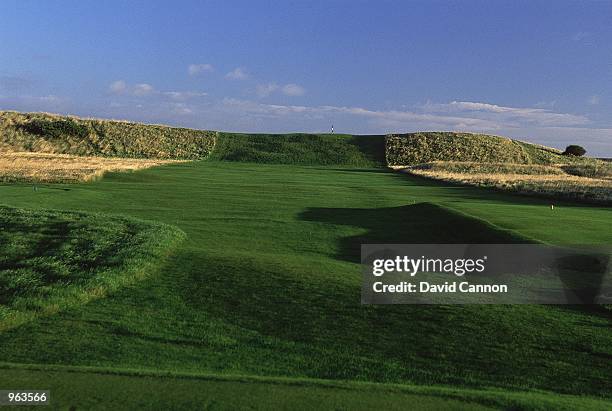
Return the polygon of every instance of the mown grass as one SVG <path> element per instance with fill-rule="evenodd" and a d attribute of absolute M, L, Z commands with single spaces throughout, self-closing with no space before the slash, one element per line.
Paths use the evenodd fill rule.
<path fill-rule="evenodd" d="M 211 131 L 187 129 L 129 122 L 78 118 L 42 113 L 20 113 L 0 110 L 0 149 L 4 151 L 22 151 L 91 156 L 166 159 L 202 159 L 209 155 L 215 144 L 216 133 Z"/>
<path fill-rule="evenodd" d="M 540 390 L 611 399 L 612 369 L 606 365 L 612 353 L 612 336 L 609 311 L 595 307 L 517 306 L 364 306 L 360 304 L 361 274 L 358 259 L 361 243 L 466 243 L 523 241 L 527 238 L 552 243 L 611 243 L 611 209 L 559 202 L 553 212 L 546 201 L 445 184 L 376 169 L 309 167 L 212 161 L 170 165 L 129 174 L 110 174 L 100 181 L 85 185 L 41 187 L 36 193 L 29 186 L 0 186 L 3 201 L 16 206 L 75 209 L 116 213 L 178 225 L 188 238 L 161 270 L 102 299 L 0 333 L 0 358 L 15 363 L 57 364 L 227 375 L 249 375 L 431 385 L 443 385 L 458 390 L 492 387 L 502 390 Z"/>
<path fill-rule="evenodd" d="M 216 146 L 210 157 L 211 160 L 281 164 L 312 165 L 329 165 L 363 167 L 380 167 L 384 165 L 384 136 L 359 136 L 331 134 L 254 134 L 220 133 Z"/>
<path fill-rule="evenodd" d="M 34 153 L 30 152 L 9 152 L 0 154 L 0 182 L 5 183 L 27 182 L 34 183 L 70 183 L 90 181 L 100 178 L 107 172 L 118 171 L 133 171 L 179 161 L 182 160 L 168 160 L 121 158 L 77 156 L 62 154 Z"/>
<path fill-rule="evenodd" d="M 543 392 L 457 389 L 438 387 L 364 383 L 310 379 L 258 377 L 146 372 L 135 370 L 105 369 L 86 367 L 32 367 L 7 364 L 1 364 L 0 382 L 8 389 L 21 389 L 25 385 L 45 388 L 51 391 L 50 409 L 166 409 L 170 410 L 207 409 L 235 410 L 240 409 L 267 410 L 271 409 L 288 410 L 334 409 L 367 410 L 378 409 L 401 410 L 489 410 L 493 409 L 518 410 L 608 410 L 610 404 L 602 400 Z M 99 401 L 102 392 L 105 400 Z"/>
<path fill-rule="evenodd" d="M 40 315 L 47 315 L 103 296 L 146 275 L 147 271 L 155 269 L 155 265 L 184 235 L 180 230 L 167 225 L 149 223 L 133 219 L 78 212 L 52 211 L 34 211 L 0 206 L 0 243 L 2 247 L 0 262 L 0 331 L 19 325 Z"/>

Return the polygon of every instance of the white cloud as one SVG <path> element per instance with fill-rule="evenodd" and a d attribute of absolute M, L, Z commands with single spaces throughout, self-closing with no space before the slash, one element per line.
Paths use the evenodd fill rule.
<path fill-rule="evenodd" d="M 192 108 L 183 103 L 174 103 L 170 105 L 171 109 L 171 112 L 178 115 L 183 116 L 192 115 L 194 112 Z"/>
<path fill-rule="evenodd" d="M 165 91 L 160 94 L 162 94 L 169 97 L 174 100 L 181 101 L 187 100 L 189 99 L 207 96 L 208 94 L 204 92 L 182 91 Z"/>
<path fill-rule="evenodd" d="M 121 79 L 110 84 L 109 88 L 110 92 L 116 95 L 138 97 L 156 98 L 166 97 L 176 101 L 184 101 L 196 98 L 207 96 L 208 93 L 196 91 L 160 91 L 155 89 L 151 84 L 145 83 L 141 83 L 131 86 Z"/>
<path fill-rule="evenodd" d="M 593 95 L 588 98 L 588 103 L 591 105 L 598 105 L 600 102 L 600 96 L 598 95 Z"/>
<path fill-rule="evenodd" d="M 232 80 L 243 80 L 248 79 L 249 75 L 244 68 L 239 67 L 229 72 L 225 75 L 226 78 Z"/>
<path fill-rule="evenodd" d="M 305 94 L 305 89 L 297 84 L 288 84 L 281 86 L 275 83 L 268 83 L 264 84 L 260 84 L 256 86 L 256 93 L 258 97 L 262 98 L 267 97 L 274 93 L 278 91 L 285 95 L 290 96 L 301 96 Z"/>
<path fill-rule="evenodd" d="M 305 94 L 305 90 L 302 86 L 295 84 L 287 84 L 281 88 L 284 95 L 291 96 L 301 96 Z"/>
<path fill-rule="evenodd" d="M 127 88 L 126 82 L 122 80 L 118 80 L 113 82 L 112 82 L 109 87 L 109 91 L 114 94 L 121 94 L 125 92 L 126 92 Z"/>
<path fill-rule="evenodd" d="M 190 64 L 188 67 L 188 71 L 189 75 L 194 76 L 196 76 L 205 73 L 214 71 L 214 67 L 210 64 L 206 63 L 207 64 Z"/>
<path fill-rule="evenodd" d="M 571 126 L 587 124 L 590 120 L 585 116 L 566 113 L 558 113 L 548 109 L 540 108 L 526 108 L 501 106 L 488 103 L 474 102 L 453 101 L 449 103 L 438 104 L 428 103 L 423 106 L 424 111 L 435 113 L 455 113 L 462 116 L 467 115 L 489 120 L 493 120 L 501 124 L 508 126 L 524 123 L 541 126 Z"/>
<path fill-rule="evenodd" d="M 149 84 L 145 83 L 139 83 L 141 84 L 136 84 L 133 89 L 133 94 L 137 96 L 144 96 L 149 95 L 154 93 L 154 87 Z"/>
<path fill-rule="evenodd" d="M 279 86 L 275 83 L 269 83 L 265 84 L 260 84 L 256 86 L 256 94 L 260 97 L 267 97 L 275 91 L 279 89 Z"/>

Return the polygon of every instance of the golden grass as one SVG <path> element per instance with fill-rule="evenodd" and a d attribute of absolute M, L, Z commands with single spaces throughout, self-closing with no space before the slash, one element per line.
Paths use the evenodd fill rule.
<path fill-rule="evenodd" d="M 184 162 L 180 160 L 161 160 L 81 156 L 58 154 L 23 152 L 5 152 L 0 154 L 0 182 L 31 182 L 46 183 L 59 182 L 70 183 L 90 181 L 100 178 L 107 172 L 121 172 L 138 170 L 171 163 Z"/>
<path fill-rule="evenodd" d="M 612 201 L 612 180 L 606 175 L 599 177 L 587 177 L 570 174 L 564 171 L 564 166 L 546 166 L 507 164 L 501 164 L 484 166 L 476 163 L 442 162 L 434 162 L 405 168 L 401 168 L 406 172 L 419 176 L 445 181 L 482 187 L 488 187 L 530 194 L 608 203 Z"/>

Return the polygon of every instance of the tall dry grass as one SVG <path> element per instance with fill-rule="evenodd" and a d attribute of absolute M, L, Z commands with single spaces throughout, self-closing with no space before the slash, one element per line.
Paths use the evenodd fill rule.
<path fill-rule="evenodd" d="M 8 183 L 15 182 L 34 182 L 45 183 L 60 182 L 69 183 L 90 181 L 101 177 L 107 172 L 130 171 L 138 170 L 171 163 L 182 162 L 178 160 L 160 160 L 78 156 L 62 154 L 57 154 L 22 152 L 0 153 L 0 182 Z"/>
<path fill-rule="evenodd" d="M 599 167 L 594 170 L 591 166 L 586 168 L 574 167 L 568 170 L 566 165 L 549 166 L 551 165 L 497 164 L 484 164 L 468 162 L 434 162 L 401 169 L 411 174 L 443 181 L 482 187 L 494 188 L 528 194 L 576 200 L 584 200 L 607 204 L 612 202 L 612 181 L 608 168 Z"/>

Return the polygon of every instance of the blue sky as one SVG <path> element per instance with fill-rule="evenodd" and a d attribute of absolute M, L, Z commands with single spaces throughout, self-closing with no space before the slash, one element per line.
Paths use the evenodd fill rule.
<path fill-rule="evenodd" d="M 366 134 L 423 130 L 461 130 L 506 135 L 562 148 L 571 143 L 583 144 L 592 155 L 612 156 L 612 2 L 564 1 L 313 1 L 53 1 L 3 0 L 0 16 L 0 109 L 56 112 L 212 129 L 260 132 L 327 131 L 333 123 L 337 132 Z"/>

